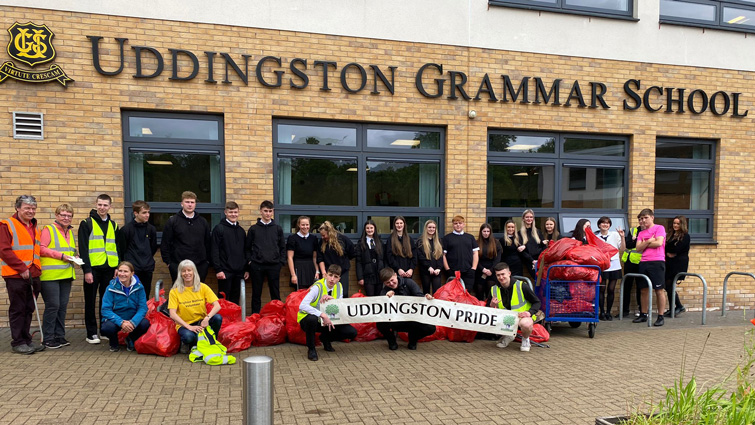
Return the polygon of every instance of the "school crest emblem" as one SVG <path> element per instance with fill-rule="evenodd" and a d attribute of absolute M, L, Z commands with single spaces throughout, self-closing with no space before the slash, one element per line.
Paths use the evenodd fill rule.
<path fill-rule="evenodd" d="M 7 48 L 7 53 L 11 58 L 28 66 L 33 67 L 53 61 L 57 55 L 52 42 L 55 35 L 45 24 L 40 25 L 29 22 L 22 24 L 16 22 L 7 30 L 10 36 Z M 0 84 L 8 78 L 31 83 L 41 83 L 57 81 L 65 87 L 67 82 L 75 81 L 66 75 L 62 68 L 54 64 L 45 70 L 30 70 L 19 68 L 11 61 L 7 61 L 0 66 Z"/>

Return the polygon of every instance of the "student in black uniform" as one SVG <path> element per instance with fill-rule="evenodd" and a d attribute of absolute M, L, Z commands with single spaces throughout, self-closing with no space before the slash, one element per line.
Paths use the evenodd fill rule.
<path fill-rule="evenodd" d="M 549 246 L 551 242 L 552 243 L 560 239 L 560 234 L 557 228 L 557 223 L 555 217 L 547 217 L 543 225 L 543 231 L 542 233 L 544 237 L 543 243 L 545 247 Z"/>
<path fill-rule="evenodd" d="M 297 289 L 310 287 L 315 281 L 320 278 L 320 273 L 317 269 L 317 249 L 319 246 L 318 238 L 309 232 L 310 228 L 310 218 L 306 216 L 300 216 L 297 220 L 297 233 L 291 234 L 288 238 L 286 246 L 289 270 L 291 277 L 291 286 L 297 287 Z"/>
<path fill-rule="evenodd" d="M 350 239 L 338 232 L 331 222 L 325 221 L 318 229 L 321 236 L 317 259 L 321 275 L 325 275 L 330 265 L 335 264 L 339 265 L 341 268 L 340 282 L 343 288 L 344 299 L 349 297 L 349 273 L 351 261 L 355 256 L 354 250 L 354 246 Z"/>
<path fill-rule="evenodd" d="M 123 242 L 123 259 L 133 264 L 135 270 L 135 274 L 143 285 L 147 299 L 151 297 L 152 282 L 155 265 L 154 256 L 158 249 L 156 228 L 148 222 L 150 215 L 150 207 L 148 203 L 142 200 L 137 200 L 132 205 L 133 215 L 134 219 L 126 224 L 121 230 L 121 235 Z"/>
<path fill-rule="evenodd" d="M 480 300 L 486 299 L 490 287 L 496 283 L 494 266 L 501 261 L 502 247 L 499 241 L 492 237 L 492 228 L 489 223 L 484 223 L 480 228 L 477 240 L 477 243 L 480 249 L 479 254 L 479 260 L 477 270 L 475 277 L 475 296 Z"/>
<path fill-rule="evenodd" d="M 522 245 L 516 230 L 516 225 L 513 220 L 507 220 L 504 226 L 505 230 L 505 234 L 500 240 L 502 248 L 502 262 L 508 264 L 512 275 L 517 276 L 523 276 L 523 269 L 522 256 L 519 247 Z"/>
<path fill-rule="evenodd" d="M 279 278 L 281 268 L 287 262 L 286 245 L 281 226 L 276 223 L 273 218 L 274 212 L 274 206 L 271 201 L 265 200 L 259 205 L 260 217 L 255 224 L 250 227 L 247 233 L 245 244 L 246 255 L 249 266 L 252 285 L 252 313 L 258 313 L 261 309 L 261 297 L 265 277 L 267 277 L 269 291 L 271 300 L 280 300 Z"/>
<path fill-rule="evenodd" d="M 465 218 L 459 214 L 453 217 L 453 232 L 452 232 L 443 237 L 444 257 L 444 266 L 449 276 L 454 276 L 456 271 L 460 271 L 461 277 L 468 292 L 472 293 L 475 282 L 475 275 L 479 259 L 479 247 L 474 237 L 470 234 L 464 232 L 465 224 Z"/>
<path fill-rule="evenodd" d="M 671 300 L 672 295 L 675 296 L 675 317 L 687 310 L 682 304 L 677 293 L 672 294 L 672 288 L 673 280 L 679 272 L 687 272 L 689 260 L 690 238 L 688 231 L 686 218 L 680 215 L 673 219 L 665 249 L 666 261 L 665 287 L 668 299 Z M 669 309 L 664 314 L 665 317 L 672 317 Z M 684 280 L 684 276 L 679 278 L 679 283 Z"/>
<path fill-rule="evenodd" d="M 363 287 L 366 296 L 374 296 L 379 294 L 382 286 L 379 277 L 379 272 L 384 266 L 383 255 L 384 253 L 382 243 L 378 232 L 376 223 L 372 220 L 367 220 L 364 225 L 362 234 L 355 248 L 356 258 L 356 274 L 360 287 Z"/>
<path fill-rule="evenodd" d="M 416 350 L 418 341 L 427 336 L 434 334 L 436 330 L 436 326 L 415 322 L 377 322 L 377 329 L 385 336 L 390 350 L 398 350 L 395 332 L 408 332 L 409 341 L 407 347 L 410 350 Z M 390 298 L 395 295 L 404 296 L 414 296 L 421 297 L 423 295 L 418 286 L 412 279 L 398 277 L 396 273 L 390 268 L 385 268 L 380 271 L 380 278 L 384 285 L 381 294 Z M 431 294 L 423 294 L 428 301 L 433 299 Z"/>
<path fill-rule="evenodd" d="M 406 224 L 405 219 L 401 216 L 395 216 L 393 223 L 393 228 L 391 234 L 386 242 L 385 251 L 385 262 L 387 267 L 391 267 L 400 277 L 412 278 L 413 272 L 417 265 L 417 259 L 414 250 L 415 245 L 410 235 L 408 235 L 405 228 Z"/>
<path fill-rule="evenodd" d="M 434 294 L 442 285 L 442 279 L 440 274 L 444 267 L 443 262 L 443 249 L 440 238 L 437 233 L 437 223 L 433 220 L 427 220 L 424 226 L 424 230 L 417 242 L 417 256 L 419 267 L 419 272 L 422 284 L 424 294 Z"/>
<path fill-rule="evenodd" d="M 196 193 L 189 191 L 182 192 L 181 210 L 169 218 L 163 230 L 161 246 L 161 257 L 168 267 L 173 283 L 177 280 L 179 273 L 177 264 L 187 259 L 192 261 L 196 266 L 200 282 L 205 282 L 207 275 L 211 257 L 211 229 L 209 223 L 195 211 L 198 200 Z"/>
<path fill-rule="evenodd" d="M 540 254 L 544 247 L 542 242 L 543 238 L 539 231 L 534 224 L 535 215 L 532 209 L 526 209 L 522 215 L 522 224 L 519 231 L 519 234 L 522 245 L 519 249 L 522 253 L 525 260 L 524 268 L 528 270 L 534 283 L 537 278 L 537 271 L 534 262 L 538 260 Z"/>
<path fill-rule="evenodd" d="M 230 201 L 226 203 L 224 211 L 225 219 L 215 226 L 212 231 L 211 258 L 218 282 L 218 293 L 223 292 L 228 300 L 239 305 L 241 282 L 249 278 L 246 256 L 244 250 L 246 237 L 246 233 L 238 222 L 239 206 L 236 202 Z"/>
<path fill-rule="evenodd" d="M 589 220 L 585 219 L 580 219 L 576 224 L 574 229 L 572 232 L 572 239 L 579 241 L 584 245 L 588 244 L 586 236 L 586 232 L 591 231 L 591 224 Z"/>

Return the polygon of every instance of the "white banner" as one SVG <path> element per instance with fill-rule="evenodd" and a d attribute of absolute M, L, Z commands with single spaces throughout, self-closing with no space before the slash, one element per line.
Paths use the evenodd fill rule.
<path fill-rule="evenodd" d="M 439 326 L 503 335 L 515 335 L 518 325 L 518 313 L 512 311 L 439 300 L 428 300 L 424 297 L 402 296 L 375 296 L 332 300 L 320 304 L 320 311 L 327 313 L 334 325 L 355 323 L 412 321 Z"/>

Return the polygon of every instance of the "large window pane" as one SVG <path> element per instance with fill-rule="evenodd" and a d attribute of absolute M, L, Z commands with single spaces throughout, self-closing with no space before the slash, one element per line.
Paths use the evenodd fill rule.
<path fill-rule="evenodd" d="M 724 7 L 723 10 L 722 21 L 725 23 L 738 26 L 751 27 L 755 26 L 755 10 L 752 10 L 740 8 Z"/>
<path fill-rule="evenodd" d="M 494 216 L 492 217 L 488 217 L 488 222 L 491 226 L 493 230 L 493 233 L 505 234 L 505 224 L 508 220 L 512 220 L 515 223 L 517 231 L 521 228 L 522 222 L 521 216 Z M 534 226 L 541 231 L 543 230 L 543 226 L 547 216 L 535 216 Z M 478 228 L 473 230 L 471 232 L 476 238 Z"/>
<path fill-rule="evenodd" d="M 604 169 L 570 166 L 563 166 L 561 183 L 562 207 L 567 208 L 589 208 L 612 209 L 622 209 L 624 200 L 623 169 L 612 169 L 607 173 Z M 608 179 L 609 186 L 605 186 Z M 601 184 L 597 183 L 600 178 Z M 607 180 L 606 174 L 609 176 Z"/>
<path fill-rule="evenodd" d="M 586 155 L 609 156 L 625 156 L 625 142 L 622 140 L 607 140 L 584 138 L 566 137 L 564 140 L 564 145 L 563 149 L 565 154 Z"/>
<path fill-rule="evenodd" d="M 628 11 L 629 4 L 628 0 L 564 0 L 564 4 L 567 6 L 571 6 L 593 8 L 606 9 L 618 11 Z"/>
<path fill-rule="evenodd" d="M 489 134 L 489 150 L 493 152 L 528 153 L 542 153 L 551 154 L 555 153 L 555 138 L 551 136 L 510 135 L 502 134 Z"/>
<path fill-rule="evenodd" d="M 656 209 L 706 210 L 711 209 L 709 201 L 710 196 L 710 171 L 662 170 L 656 170 L 655 179 L 655 199 L 654 201 Z"/>
<path fill-rule="evenodd" d="M 129 175 L 132 200 L 142 199 L 148 202 L 180 202 L 182 191 L 192 191 L 197 194 L 199 202 L 221 203 L 222 198 L 221 187 L 220 156 L 216 154 L 178 153 L 157 153 L 129 152 Z"/>
<path fill-rule="evenodd" d="M 403 216 L 406 222 L 406 228 L 408 233 L 413 234 L 414 238 L 422 232 L 425 222 L 430 219 L 434 220 L 437 223 L 441 223 L 438 216 Z M 392 230 L 392 225 L 393 219 L 397 216 L 368 216 L 368 219 L 374 220 L 377 225 L 378 231 L 381 234 L 389 234 Z M 361 234 L 361 227 L 359 231 Z"/>
<path fill-rule="evenodd" d="M 284 158 L 278 158 L 278 203 L 284 205 L 326 205 L 353 206 L 357 205 L 357 164 L 356 159 Z"/>
<path fill-rule="evenodd" d="M 439 207 L 440 175 L 440 164 L 426 163 L 415 163 L 380 161 L 367 160 L 367 193 L 367 206 L 433 207 Z"/>
<path fill-rule="evenodd" d="M 418 149 L 422 150 L 431 149 L 440 149 L 440 142 L 441 136 L 440 132 L 428 131 L 383 130 L 381 129 L 369 129 L 367 132 L 367 143 L 368 147 L 373 148 L 408 149 Z"/>
<path fill-rule="evenodd" d="M 539 165 L 528 166 L 524 165 L 509 165 L 489 164 L 488 169 L 488 207 L 527 207 L 532 208 L 553 207 L 555 199 L 554 195 L 555 167 L 547 165 L 543 166 Z"/>
<path fill-rule="evenodd" d="M 175 212 L 151 212 L 149 222 L 155 226 L 158 232 L 162 232 L 166 223 L 170 217 L 176 214 L 180 208 L 177 207 Z M 223 214 L 219 213 L 199 213 L 199 215 L 205 218 L 209 224 L 213 227 L 220 222 L 221 218 L 223 218 Z"/>
<path fill-rule="evenodd" d="M 282 124 L 277 126 L 278 131 L 277 136 L 277 142 L 281 144 L 293 144 L 325 146 L 356 146 L 356 129 L 352 128 L 343 128 L 323 126 L 291 125 Z"/>
<path fill-rule="evenodd" d="M 322 215 L 300 214 L 310 217 L 310 222 L 311 226 L 310 231 L 319 236 L 318 229 L 321 224 L 328 219 L 341 233 L 357 234 L 361 234 L 361 225 L 358 221 L 357 216 L 331 215 Z M 296 233 L 296 221 L 300 215 L 288 214 L 277 215 L 276 220 L 286 233 Z"/>
<path fill-rule="evenodd" d="M 705 218 L 691 218 L 687 217 L 688 233 L 693 234 L 704 234 L 708 233 L 709 219 Z M 664 226 L 667 230 L 667 234 L 671 232 L 673 220 L 673 217 L 660 217 L 656 216 L 654 222 L 656 224 Z"/>
<path fill-rule="evenodd" d="M 656 145 L 656 158 L 683 159 L 691 159 L 710 160 L 712 157 L 712 145 L 708 143 L 690 143 L 659 140 Z"/>
<path fill-rule="evenodd" d="M 146 117 L 137 117 L 131 116 L 128 123 L 129 129 L 129 135 L 132 137 L 155 138 L 180 139 L 203 140 L 218 140 L 219 136 L 219 122 L 214 120 L 210 121 L 190 119 L 162 118 Z"/>
<path fill-rule="evenodd" d="M 688 20 L 707 21 L 713 23 L 716 21 L 716 5 L 712 4 L 706 4 L 687 2 L 683 2 L 675 0 L 661 0 L 660 7 L 660 15 L 664 17 L 676 18 L 680 18 L 683 20 Z"/>

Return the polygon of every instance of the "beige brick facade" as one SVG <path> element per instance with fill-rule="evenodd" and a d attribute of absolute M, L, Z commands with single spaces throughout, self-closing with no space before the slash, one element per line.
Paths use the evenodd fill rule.
<path fill-rule="evenodd" d="M 55 33 L 56 63 L 75 81 L 65 88 L 58 83 L 30 84 L 9 79 L 0 84 L 3 118 L 0 122 L 0 216 L 12 215 L 15 196 L 25 192 L 37 196 L 39 224 L 51 223 L 55 206 L 68 201 L 76 210 L 74 225 L 87 216 L 97 193 L 109 193 L 114 199 L 112 218 L 124 224 L 124 182 L 121 111 L 127 109 L 181 112 L 211 112 L 224 116 L 226 198 L 241 204 L 241 223 L 249 227 L 261 199 L 273 199 L 272 119 L 278 117 L 439 126 L 446 128 L 445 220 L 458 213 L 465 215 L 472 230 L 486 218 L 486 142 L 488 129 L 518 129 L 622 135 L 630 136 L 628 215 L 631 221 L 641 208 L 653 206 L 655 142 L 657 136 L 718 139 L 715 185 L 714 245 L 693 245 L 689 271 L 702 273 L 710 285 L 708 307 L 720 306 L 722 281 L 729 270 L 751 271 L 755 251 L 743 230 L 755 215 L 755 148 L 752 143 L 755 114 L 754 74 L 748 72 L 615 61 L 291 32 L 6 7 L 0 7 L 0 26 L 8 28 L 15 22 L 45 23 Z M 443 98 L 432 99 L 422 96 L 415 87 L 416 70 L 429 61 L 443 65 L 444 71 L 462 71 L 470 78 L 465 88 L 473 98 L 484 74 L 489 74 L 498 98 L 503 95 L 501 73 L 517 83 L 524 77 L 541 77 L 549 88 L 554 79 L 562 78 L 561 101 L 565 101 L 574 80 L 579 80 L 588 105 L 591 81 L 607 84 L 606 100 L 611 109 L 513 103 L 450 99 L 447 80 Z M 642 90 L 652 85 L 705 90 L 709 95 L 717 91 L 740 92 L 739 109 L 753 112 L 746 117 L 685 114 L 622 110 L 623 84 L 629 79 L 642 80 Z M 45 119 L 45 141 L 14 140 L 11 119 L 12 111 L 43 112 Z M 205 51 L 228 52 L 238 64 L 243 64 L 242 54 L 250 55 L 248 85 L 231 70 L 231 84 L 221 83 L 226 69 L 216 55 L 214 76 L 218 84 L 208 84 Z M 134 45 L 155 47 L 165 58 L 165 70 L 155 79 L 135 79 Z M 172 61 L 169 49 L 186 49 L 196 54 L 200 61 L 199 75 L 191 81 L 170 81 Z M 285 73 L 281 88 L 262 87 L 253 73 L 258 60 L 268 55 L 282 58 Z M 101 36 L 101 67 L 110 72 L 118 67 L 117 37 L 127 38 L 124 72 L 116 76 L 105 76 L 94 71 L 89 35 Z M 354 61 L 367 68 L 367 88 L 356 95 L 343 90 L 338 79 L 342 67 Z M 728 300 L 734 308 L 753 308 L 754 281 L 739 278 L 730 280 Z M 300 83 L 287 67 L 292 58 L 308 59 L 309 87 L 300 90 L 289 88 L 288 78 Z M 387 76 L 389 66 L 396 66 L 394 96 L 379 82 L 380 94 L 369 94 L 374 80 L 369 65 L 377 65 Z M 68 310 L 69 326 L 83 325 L 83 297 L 79 272 Z M 688 308 L 701 308 L 702 291 L 698 283 L 688 278 L 682 295 Z M 339 69 L 329 72 L 330 91 L 322 91 L 322 69 L 310 66 L 316 60 L 336 61 Z M 7 326 L 7 297 L 4 286 L 0 288 L 0 326 Z M 144 73 L 154 70 L 154 59 L 144 52 Z M 161 261 L 155 279 L 169 277 Z M 351 87 L 359 86 L 355 71 L 348 74 Z M 274 82 L 273 69 L 267 65 L 263 76 Z M 288 272 L 283 268 L 282 285 L 287 293 Z M 424 82 L 429 89 L 435 74 L 429 73 Z M 468 119 L 469 110 L 476 110 L 476 119 Z M 1 61 L 11 60 L 4 52 Z"/>

